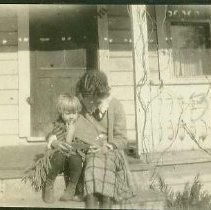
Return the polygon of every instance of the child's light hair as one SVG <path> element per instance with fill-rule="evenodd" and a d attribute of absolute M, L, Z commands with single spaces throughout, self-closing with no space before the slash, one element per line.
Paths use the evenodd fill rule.
<path fill-rule="evenodd" d="M 67 111 L 72 113 L 76 113 L 80 112 L 82 108 L 81 104 L 79 100 L 76 96 L 70 94 L 64 93 L 65 94 L 60 94 L 58 98 L 57 105 L 57 109 L 59 114 L 61 114 Z"/>

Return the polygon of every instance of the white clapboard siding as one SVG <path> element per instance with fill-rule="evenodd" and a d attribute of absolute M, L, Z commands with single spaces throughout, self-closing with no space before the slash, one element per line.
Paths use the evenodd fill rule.
<path fill-rule="evenodd" d="M 133 59 L 129 57 L 124 58 L 126 57 L 121 58 L 123 57 L 116 57 L 114 58 L 110 58 L 108 64 L 107 68 L 111 71 L 119 71 L 128 70 L 126 71 L 131 70 L 132 72 L 133 68 Z"/>
<path fill-rule="evenodd" d="M 0 135 L 8 134 L 10 135 L 14 134 L 18 134 L 18 120 L 0 120 Z"/>
<path fill-rule="evenodd" d="M 131 140 L 127 140 L 127 144 L 130 145 L 135 145 L 136 141 L 135 139 L 129 139 Z"/>
<path fill-rule="evenodd" d="M 127 50 L 123 51 L 109 51 L 109 55 L 110 59 L 113 58 L 132 58 L 132 51 L 128 50 L 130 51 L 125 51 Z"/>
<path fill-rule="evenodd" d="M 131 23 L 129 15 L 126 6 L 116 6 L 108 5 L 108 24 L 109 46 L 109 59 L 107 63 L 106 68 L 109 72 L 109 81 L 111 88 L 112 95 L 119 99 L 123 106 L 126 116 L 127 130 L 128 138 L 128 142 L 132 142 L 136 141 L 135 111 L 134 94 L 134 83 L 133 60 L 131 32 Z"/>
<path fill-rule="evenodd" d="M 5 76 L 0 76 L 0 87 L 1 91 L 3 89 L 18 89 L 18 76 L 16 75 L 3 75 Z"/>
<path fill-rule="evenodd" d="M 0 70 L 0 75 L 9 74 L 17 74 L 18 70 L 17 69 L 17 61 L 15 60 L 4 60 L 0 61 L 0 67 L 1 65 Z"/>
<path fill-rule="evenodd" d="M 11 119 L 18 119 L 18 105 L 0 105 L 0 120 Z"/>
<path fill-rule="evenodd" d="M 11 135 L 7 134 L 3 135 L 5 134 L 0 134 L 0 145 L 3 146 L 10 146 L 16 144 L 18 144 L 19 140 L 20 141 L 18 137 L 18 135 L 13 135 L 13 134 Z"/>
<path fill-rule="evenodd" d="M 126 117 L 127 129 L 135 129 L 135 115 L 126 115 Z"/>
<path fill-rule="evenodd" d="M 110 79 L 111 85 L 134 85 L 134 81 L 133 74 L 132 70 L 131 72 L 127 72 L 121 71 L 123 72 L 110 72 Z"/>
<path fill-rule="evenodd" d="M 109 42 L 109 47 L 110 51 L 114 52 L 118 52 L 120 51 L 124 52 L 131 51 L 132 53 L 132 42 L 118 43 L 111 42 L 110 44 Z"/>
<path fill-rule="evenodd" d="M 17 15 L 15 10 L 4 5 L 4 6 L 0 8 L 0 146 L 14 144 L 18 138 L 18 94 L 18 55 L 17 57 L 18 51 L 18 32 Z"/>
<path fill-rule="evenodd" d="M 135 115 L 135 109 L 134 100 L 128 100 L 126 101 L 122 100 L 120 101 L 123 106 L 125 112 L 129 115 Z"/>
<path fill-rule="evenodd" d="M 9 104 L 18 104 L 18 90 L 0 90 L 0 104 L 6 105 Z"/>
<path fill-rule="evenodd" d="M 113 86 L 111 87 L 112 95 L 113 95 L 120 100 L 134 100 L 134 86 Z"/>
<path fill-rule="evenodd" d="M 136 141 L 136 130 L 134 129 L 129 130 L 128 128 L 127 133 L 128 142 L 131 142 Z"/>
<path fill-rule="evenodd" d="M 149 67 L 150 71 L 158 71 L 158 65 L 159 67 L 158 60 L 158 56 L 157 52 L 151 51 L 149 51 Z"/>
<path fill-rule="evenodd" d="M 17 60 L 17 47 L 9 47 L 9 48 L 7 47 L 0 47 L 0 62 L 2 60 L 9 60 L 9 61 L 13 60 Z M 8 48 L 8 52 L 2 52 L 2 49 L 1 48 L 3 48 L 4 51 L 4 49 L 7 50 Z M 11 49 L 13 48 L 13 50 Z M 10 50 L 12 51 L 9 51 Z"/>

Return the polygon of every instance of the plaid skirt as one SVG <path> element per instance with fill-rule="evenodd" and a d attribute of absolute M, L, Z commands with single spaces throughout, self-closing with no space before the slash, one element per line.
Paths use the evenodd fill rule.
<path fill-rule="evenodd" d="M 119 202 L 126 199 L 132 198 L 134 195 L 134 193 L 128 182 L 128 175 L 122 155 L 118 150 L 113 151 L 109 151 L 106 155 L 99 152 L 87 154 L 85 163 L 84 180 L 84 196 L 91 194 L 96 193 L 102 194 L 100 195 L 112 197 L 114 201 Z"/>

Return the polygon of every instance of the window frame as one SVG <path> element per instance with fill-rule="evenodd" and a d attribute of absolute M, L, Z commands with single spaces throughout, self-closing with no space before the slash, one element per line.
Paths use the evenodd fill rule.
<path fill-rule="evenodd" d="M 31 134 L 31 108 L 29 103 L 28 102 L 30 98 L 30 61 L 29 40 L 29 5 L 25 5 L 19 9 L 17 15 L 18 13 L 18 68 L 19 76 L 19 96 L 18 94 L 19 100 L 19 138 L 25 138 L 28 140 Z M 23 10 L 24 8 L 24 12 L 23 14 Z"/>
<path fill-rule="evenodd" d="M 170 27 L 170 26 L 172 22 L 176 22 L 201 23 L 208 23 L 210 27 L 210 36 L 211 34 L 211 18 L 209 19 L 205 18 L 195 19 L 185 20 L 181 20 L 178 18 L 174 18 L 168 19 L 165 15 L 166 10 L 164 6 L 155 6 L 155 12 L 157 23 L 158 54 L 159 58 L 158 69 L 160 75 L 160 79 L 166 84 L 198 84 L 207 84 L 211 83 L 211 75 L 188 76 L 182 77 L 176 77 L 174 74 L 173 63 L 172 48 L 169 46 L 172 44 L 167 44 L 167 40 L 168 41 L 172 42 L 166 38 L 171 36 Z M 154 83 L 158 83 L 158 81 L 154 81 Z M 168 60 L 168 64 L 166 64 L 167 62 Z M 210 38 L 211 40 L 211 35 Z"/>

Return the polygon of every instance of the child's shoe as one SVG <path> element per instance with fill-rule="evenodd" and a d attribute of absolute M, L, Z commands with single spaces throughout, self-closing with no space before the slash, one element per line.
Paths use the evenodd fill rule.
<path fill-rule="evenodd" d="M 42 198 L 44 202 L 49 203 L 53 203 L 55 201 L 54 192 L 54 180 L 52 180 L 48 179 L 45 184 L 42 190 Z"/>

